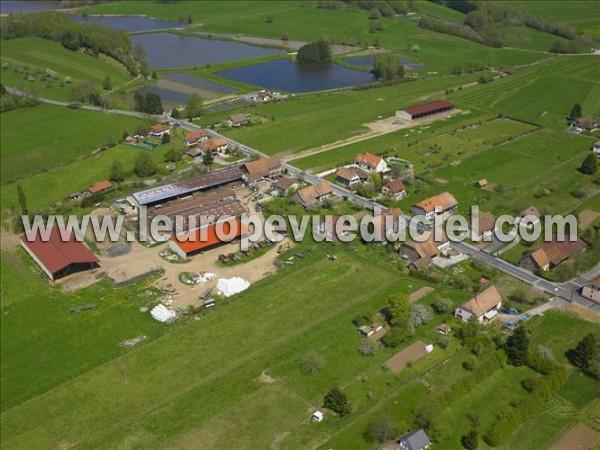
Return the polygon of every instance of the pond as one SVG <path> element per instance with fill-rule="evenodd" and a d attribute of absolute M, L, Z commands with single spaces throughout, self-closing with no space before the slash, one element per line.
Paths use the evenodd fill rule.
<path fill-rule="evenodd" d="M 150 68 L 171 68 L 197 66 L 221 63 L 281 54 L 284 50 L 255 46 L 237 42 L 205 39 L 197 37 L 183 36 L 162 32 L 137 35 L 131 36 L 132 45 L 141 44 L 145 47 Z"/>
<path fill-rule="evenodd" d="M 229 86 L 194 77 L 187 74 L 179 72 L 173 73 L 167 73 L 163 75 L 164 78 L 187 84 L 200 88 L 206 89 L 217 92 L 230 94 L 236 92 L 236 89 Z"/>
<path fill-rule="evenodd" d="M 165 89 L 153 86 L 147 86 L 136 90 L 136 92 L 146 93 L 151 92 L 156 94 L 160 96 L 163 103 L 167 103 L 179 105 L 187 104 L 189 96 L 186 94 Z"/>
<path fill-rule="evenodd" d="M 0 3 L 0 13 L 5 14 L 13 13 L 45 11 L 59 9 L 61 6 L 59 2 L 53 1 L 34 1 L 2 0 Z"/>
<path fill-rule="evenodd" d="M 294 93 L 307 92 L 341 88 L 366 84 L 374 81 L 374 77 L 371 73 L 352 69 L 332 63 L 314 64 L 301 64 L 286 59 L 270 61 L 270 62 L 221 71 L 214 74 L 225 78 L 269 89 L 278 90 Z"/>
<path fill-rule="evenodd" d="M 357 66 L 366 67 L 372 67 L 375 59 L 375 55 L 364 55 L 360 56 L 356 56 L 348 57 L 344 58 L 344 62 Z M 398 60 L 408 67 L 413 69 L 417 69 L 425 67 L 425 64 L 416 63 L 408 59 L 398 56 L 397 55 Z"/>
<path fill-rule="evenodd" d="M 139 16 L 89 16 L 85 17 L 75 15 L 71 17 L 73 21 L 79 23 L 88 23 L 105 25 L 118 29 L 124 29 L 128 32 L 134 32 L 172 28 L 180 28 L 184 26 L 177 21 L 157 19 Z"/>

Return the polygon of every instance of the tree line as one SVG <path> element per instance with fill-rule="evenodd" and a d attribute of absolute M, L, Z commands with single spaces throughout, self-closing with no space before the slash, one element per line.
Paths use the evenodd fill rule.
<path fill-rule="evenodd" d="M 118 30 L 104 25 L 94 24 L 78 24 L 73 22 L 66 15 L 53 12 L 41 12 L 34 14 L 12 14 L 2 19 L 0 30 L 0 39 L 12 39 L 22 37 L 34 36 L 59 42 L 64 47 L 71 50 L 78 50 L 82 48 L 94 55 L 103 54 L 110 56 L 123 64 L 131 74 L 137 75 L 140 61 L 136 60 L 135 56 L 131 51 L 131 45 L 130 40 L 125 30 Z"/>

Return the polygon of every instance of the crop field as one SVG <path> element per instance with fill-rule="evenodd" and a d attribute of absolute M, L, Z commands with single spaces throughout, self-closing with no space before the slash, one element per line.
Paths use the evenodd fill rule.
<path fill-rule="evenodd" d="M 109 74 L 115 87 L 131 78 L 124 68 L 116 61 L 106 57 L 96 57 L 86 54 L 65 49 L 59 43 L 35 37 L 28 37 L 1 41 L 1 61 L 8 63 L 9 67 L 2 70 L 2 79 L 4 84 L 18 88 L 25 88 L 35 92 L 41 96 L 61 100 L 68 100 L 70 89 L 69 84 L 63 83 L 65 77 L 70 76 L 75 84 L 78 81 L 87 81 L 99 87 L 106 76 Z M 28 66 L 30 70 L 39 68 L 43 71 L 47 68 L 58 72 L 58 79 L 50 83 L 43 81 L 31 81 L 24 80 L 24 73 L 13 71 L 16 66 Z"/>
<path fill-rule="evenodd" d="M 543 129 L 516 141 L 478 153 L 463 160 L 457 166 L 449 166 L 429 172 L 425 178 L 434 183 L 444 180 L 444 189 L 453 192 L 460 204 L 478 203 L 482 209 L 496 211 L 505 211 L 521 210 L 530 205 L 538 205 L 542 210 L 554 213 L 566 213 L 577 206 L 577 201 L 581 202 L 597 193 L 598 189 L 590 178 L 580 173 L 578 169 L 589 150 L 590 143 L 588 139 Z M 475 185 L 477 181 L 484 178 L 495 187 L 495 191 L 478 189 Z M 584 191 L 583 199 L 576 199 L 573 192 L 580 190 Z"/>
<path fill-rule="evenodd" d="M 597 116 L 600 112 L 600 84 L 596 77 L 598 66 L 597 59 L 593 56 L 569 56 L 554 59 L 548 62 L 541 63 L 529 70 L 476 88 L 450 94 L 449 98 L 470 105 L 474 105 L 512 117 L 542 125 L 563 129 L 566 125 L 565 119 L 570 112 L 573 104 L 578 103 L 582 106 L 583 116 Z"/>
<path fill-rule="evenodd" d="M 110 142 L 119 142 L 124 131 L 134 132 L 141 119 L 130 117 L 109 115 L 91 111 L 68 109 L 64 107 L 44 105 L 2 113 L 1 162 L 0 176 L 3 185 L 25 177 L 30 177 L 40 172 L 48 171 L 83 158 L 88 158 L 94 150 Z M 69 130 L 66 135 L 67 124 Z"/>

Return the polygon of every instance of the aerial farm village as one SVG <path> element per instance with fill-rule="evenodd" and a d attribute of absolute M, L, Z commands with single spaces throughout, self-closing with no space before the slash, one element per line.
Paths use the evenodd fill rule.
<path fill-rule="evenodd" d="M 2 1 L 0 5 L 1 147 L 1 448 L 6 449 L 458 449 L 600 449 L 600 40 L 600 1 L 356 0 L 220 1 Z M 241 246 L 257 229 L 244 221 L 249 215 L 264 221 L 284 218 L 275 230 Z M 364 238 L 369 229 L 387 235 L 394 221 L 418 233 L 401 240 Z M 103 218 L 119 226 L 111 237 L 91 227 L 68 227 Z M 304 235 L 298 239 L 291 218 L 311 217 Z M 445 227 L 459 217 L 464 240 L 453 239 Z M 145 225 L 167 217 L 160 239 Z M 357 219 L 359 230 L 338 232 L 348 218 Z M 551 221 L 551 216 L 571 217 L 567 229 Z M 375 213 L 371 228 L 360 222 Z M 44 233 L 30 224 L 50 224 Z"/>

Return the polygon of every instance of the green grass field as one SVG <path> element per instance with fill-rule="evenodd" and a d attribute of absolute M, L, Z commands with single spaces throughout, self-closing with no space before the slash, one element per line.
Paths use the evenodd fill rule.
<path fill-rule="evenodd" d="M 583 1 L 579 0 L 566 2 L 539 0 L 533 1 L 511 1 L 512 5 L 537 15 L 547 20 L 566 23 L 575 27 L 580 31 L 592 36 L 598 36 L 599 32 L 598 23 L 598 18 L 600 15 L 600 4 L 595 1 Z"/>
<path fill-rule="evenodd" d="M 26 184 L 35 174 L 57 168 L 81 159 L 89 158 L 92 152 L 107 143 L 120 141 L 124 131 L 134 132 L 141 119 L 124 116 L 117 116 L 82 110 L 73 110 L 58 106 L 40 105 L 34 107 L 2 113 L 2 127 L 0 160 L 1 164 L 0 175 L 4 185 L 22 178 Z"/>
<path fill-rule="evenodd" d="M 456 66 L 465 65 L 471 62 L 485 62 L 495 66 L 506 67 L 533 62 L 545 56 L 532 52 L 510 49 L 494 49 L 452 36 L 440 34 L 420 28 L 411 20 L 383 18 L 384 30 L 375 35 L 369 32 L 368 11 L 353 9 L 346 11 L 303 6 L 295 2 L 286 2 L 275 4 L 271 2 L 247 2 L 233 6 L 231 2 L 179 2 L 167 5 L 159 4 L 145 4 L 128 1 L 85 8 L 91 14 L 146 14 L 154 17 L 176 19 L 190 12 L 197 23 L 191 26 L 204 31 L 239 34 L 279 39 L 285 31 L 294 40 L 313 40 L 324 34 L 332 38 L 357 38 L 363 46 L 373 45 L 376 35 L 384 48 L 400 52 L 410 58 L 427 65 L 427 70 L 448 73 Z M 424 5 L 424 13 L 431 15 L 460 21 L 461 14 L 438 5 Z M 421 49 L 416 54 L 408 51 L 414 43 Z M 268 15 L 273 17 L 272 23 L 265 23 Z M 232 6 L 236 11 L 234 18 L 230 13 Z"/>
<path fill-rule="evenodd" d="M 473 105 L 541 125 L 562 129 L 566 127 L 566 118 L 570 113 L 572 105 L 576 103 L 581 104 L 584 116 L 598 116 L 600 112 L 600 84 L 596 76 L 598 64 L 595 56 L 565 56 L 541 63 L 530 69 L 491 83 L 467 90 L 450 94 L 449 98 L 469 105 Z"/>
<path fill-rule="evenodd" d="M 0 60 L 10 65 L 1 71 L 2 83 L 18 89 L 25 89 L 34 93 L 39 96 L 60 100 L 69 100 L 70 84 L 61 85 L 67 75 L 74 80 L 71 85 L 79 81 L 87 81 L 101 89 L 102 82 L 108 74 L 112 80 L 114 88 L 131 78 L 125 69 L 116 61 L 104 56 L 96 57 L 84 53 L 71 51 L 66 49 L 56 42 L 36 37 L 29 37 L 20 39 L 2 40 L 0 45 L 1 55 Z M 28 66 L 30 70 L 39 69 L 43 71 L 47 68 L 58 72 L 58 79 L 49 84 L 45 81 L 35 81 L 31 82 L 24 79 L 24 72 L 14 72 L 15 67 L 21 67 Z"/>

